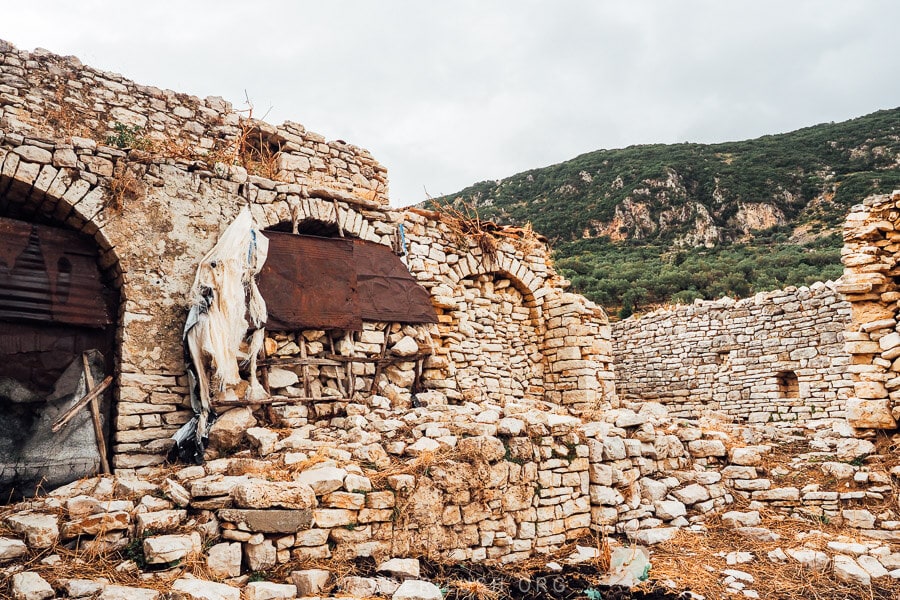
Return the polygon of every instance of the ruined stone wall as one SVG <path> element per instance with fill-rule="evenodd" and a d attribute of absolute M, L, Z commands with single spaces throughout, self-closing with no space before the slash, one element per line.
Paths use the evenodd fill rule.
<path fill-rule="evenodd" d="M 290 123 L 278 129 L 253 120 L 251 127 L 280 136 L 279 168 L 269 177 L 250 173 L 241 160 L 210 162 L 201 150 L 227 148 L 244 125 L 227 105 L 215 99 L 200 100 L 137 85 L 122 78 L 83 67 L 75 59 L 18 51 L 4 43 L 0 47 L 0 215 L 74 229 L 93 237 L 101 251 L 100 264 L 122 296 L 119 319 L 112 448 L 116 469 L 143 469 L 163 461 L 173 433 L 191 416 L 181 338 L 196 266 L 241 208 L 248 203 L 260 229 L 310 221 L 333 225 L 349 236 L 393 246 L 402 223 L 407 241 L 405 258 L 412 274 L 431 294 L 441 322 L 436 327 L 366 323 L 362 332 L 314 331 L 268 332 L 267 348 L 281 359 L 299 356 L 301 336 L 309 358 L 335 352 L 345 357 L 376 358 L 382 349 L 397 360 L 377 375 L 372 362 L 351 363 L 349 375 L 333 365 L 307 369 L 310 391 L 323 399 L 313 403 L 290 400 L 307 396 L 301 367 L 270 368 L 271 392 L 284 402 L 267 411 L 274 421 L 294 426 L 328 422 L 354 429 L 358 420 L 352 405 L 372 392 L 395 408 L 465 402 L 473 384 L 498 404 L 525 401 L 576 412 L 608 406 L 614 399 L 609 326 L 602 311 L 582 297 L 564 292 L 550 264 L 548 249 L 530 234 L 497 238 L 495 251 L 486 256 L 476 233 L 464 236 L 438 213 L 388 209 L 385 171 L 362 150 L 339 142 L 330 144 Z M 496 315 L 503 320 L 488 339 L 472 326 L 460 341 L 453 323 L 485 324 Z M 125 139 L 122 148 L 108 146 L 126 123 L 140 127 L 127 132 L 154 140 Z M 428 358 L 402 360 L 411 347 Z M 471 380 L 478 362 L 490 365 Z"/>
<path fill-rule="evenodd" d="M 853 381 L 853 396 L 847 400 L 847 419 L 851 425 L 862 428 L 895 429 L 900 418 L 900 348 L 900 334 L 898 330 L 900 291 L 898 284 L 897 256 L 900 251 L 900 233 L 897 228 L 900 217 L 900 191 L 889 195 L 873 196 L 853 208 L 845 221 L 843 259 L 845 270 L 837 288 L 847 297 L 852 309 L 852 321 L 845 335 L 847 352 L 851 357 L 850 375 Z"/>
<path fill-rule="evenodd" d="M 720 410 L 737 418 L 757 422 L 806 420 L 843 415 L 844 402 L 850 395 L 850 358 L 843 348 L 844 332 L 849 323 L 850 308 L 830 283 L 818 283 L 809 288 L 794 288 L 759 294 L 752 298 L 737 301 L 726 299 L 663 310 L 617 322 L 613 326 L 618 394 L 626 399 L 657 400 L 667 405 L 674 415 L 700 415 L 706 409 Z"/>
<path fill-rule="evenodd" d="M 330 141 L 296 123 L 288 122 L 276 127 L 253 118 L 248 110 L 236 110 L 229 102 L 217 97 L 200 98 L 134 83 L 115 73 L 104 72 L 85 66 L 75 57 L 60 57 L 43 50 L 24 53 L 0 39 L 0 130 L 16 132 L 27 136 L 58 139 L 73 136 L 105 143 L 109 138 L 120 144 L 147 150 L 157 149 L 185 162 L 201 158 L 211 170 L 216 162 L 231 164 L 242 143 L 259 150 L 250 157 L 251 174 L 265 176 L 283 183 L 299 183 L 311 186 L 325 185 L 382 205 L 388 203 L 386 171 L 367 151 L 342 141 Z"/>

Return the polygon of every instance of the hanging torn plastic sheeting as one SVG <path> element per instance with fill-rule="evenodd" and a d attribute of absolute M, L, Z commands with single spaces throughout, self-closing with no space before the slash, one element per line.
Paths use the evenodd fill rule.
<path fill-rule="evenodd" d="M 196 416 L 173 436 L 180 456 L 191 456 L 194 462 L 202 462 L 205 440 L 215 415 L 211 408 L 211 399 L 241 387 L 238 360 L 247 358 L 251 363 L 249 384 L 240 395 L 249 400 L 267 396 L 256 378 L 255 360 L 264 343 L 263 326 L 267 319 L 266 305 L 258 289 L 255 278 L 265 262 L 268 252 L 268 240 L 257 228 L 248 207 L 244 207 L 234 221 L 227 227 L 214 247 L 201 261 L 191 291 L 191 305 L 184 331 L 185 358 L 190 378 L 191 404 Z M 240 351 L 251 325 L 254 329 L 246 356 Z M 184 447 L 190 442 L 195 448 Z"/>

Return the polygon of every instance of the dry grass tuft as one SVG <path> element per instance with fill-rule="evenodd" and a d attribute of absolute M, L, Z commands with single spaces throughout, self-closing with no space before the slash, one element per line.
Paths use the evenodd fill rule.
<path fill-rule="evenodd" d="M 132 168 L 124 161 L 119 161 L 114 168 L 113 176 L 108 181 L 108 207 L 114 212 L 118 213 L 123 209 L 127 201 L 133 201 L 142 198 L 145 192 L 145 188 L 140 178 L 136 176 Z"/>
<path fill-rule="evenodd" d="M 447 582 L 447 587 L 456 590 L 457 598 L 468 600 L 498 600 L 500 596 L 499 592 L 490 588 L 488 585 L 480 581 L 468 581 L 456 579 Z"/>

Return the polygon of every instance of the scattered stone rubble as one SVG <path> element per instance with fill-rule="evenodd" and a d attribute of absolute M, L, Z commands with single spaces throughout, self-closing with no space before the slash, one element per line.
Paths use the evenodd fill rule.
<path fill-rule="evenodd" d="M 233 418 L 217 421 L 221 441 L 240 438 L 235 452 L 202 465 L 158 469 L 145 477 L 101 477 L 79 481 L 4 511 L 0 551 L 13 597 L 41 597 L 42 589 L 64 597 L 102 588 L 101 598 L 162 598 L 155 590 L 169 585 L 187 598 L 231 598 L 242 589 L 245 597 L 286 598 L 327 593 L 400 598 L 434 597 L 435 585 L 420 580 L 416 555 L 452 561 L 515 562 L 603 532 L 621 543 L 650 547 L 652 553 L 683 532 L 701 536 L 713 516 L 747 539 L 778 542 L 780 550 L 768 556 L 728 555 L 722 584 L 752 597 L 752 582 L 738 568 L 757 559 L 828 571 L 845 580 L 860 582 L 900 578 L 900 499 L 896 491 L 900 467 L 887 468 L 878 446 L 858 436 L 839 419 L 809 431 L 781 426 L 734 425 L 714 414 L 698 419 L 671 418 L 662 404 L 645 403 L 608 411 L 592 422 L 527 406 L 465 403 L 395 410 L 384 397 L 375 396 L 350 411 L 360 417 L 349 426 L 340 416 L 328 425 L 271 428 L 262 423 L 245 430 L 247 421 L 264 419 L 262 412 L 236 407 Z M 830 539 L 823 550 L 813 550 L 762 525 L 762 514 L 803 521 L 811 532 L 817 523 L 842 523 L 844 534 Z M 119 558 L 117 576 L 69 580 L 59 567 L 86 553 Z M 326 567 L 369 556 L 380 565 L 378 578 L 347 576 Z M 278 581 L 250 581 L 250 574 L 283 573 Z M 255 440 L 273 440 L 262 453 Z"/>
<path fill-rule="evenodd" d="M 577 542 L 609 535 L 611 545 L 659 553 L 685 535 L 703 536 L 719 521 L 740 538 L 776 545 L 765 557 L 740 550 L 722 556 L 721 585 L 748 598 L 756 595 L 750 565 L 763 560 L 824 572 L 865 585 L 900 579 L 900 471 L 890 453 L 900 440 L 852 429 L 840 418 L 850 389 L 846 375 L 856 379 L 846 409 L 851 426 L 892 428 L 897 295 L 892 278 L 897 196 L 869 201 L 848 220 L 847 276 L 834 288 L 827 284 L 653 315 L 634 331 L 629 321 L 613 336 L 602 309 L 565 289 L 540 239 L 524 230 L 465 231 L 438 212 L 388 209 L 386 172 L 363 149 L 319 137 L 290 122 L 279 127 L 241 118 L 220 98 L 202 100 L 142 86 L 43 51 L 21 52 L 0 41 L 0 190 L 5 208 L 69 226 L 95 238 L 105 274 L 123 293 L 113 432 L 115 474 L 78 481 L 0 510 L 0 589 L 15 599 L 97 598 L 101 600 L 226 599 L 274 600 L 307 597 L 442 598 L 437 582 L 424 580 L 417 558 L 507 564 L 540 555 L 573 562 L 600 559 L 598 550 L 582 544 L 570 557 L 553 554 Z M 203 465 L 165 465 L 172 434 L 191 416 L 181 345 L 183 313 L 195 266 L 240 207 L 248 203 L 258 223 L 269 228 L 308 222 L 330 225 L 347 235 L 397 248 L 437 309 L 437 325 L 365 322 L 361 331 L 316 330 L 267 332 L 266 355 L 307 360 L 302 366 L 268 365 L 270 396 L 265 404 L 220 410 Z M 223 156 L 248 129 L 277 149 L 271 169 L 252 173 Z M 617 335 L 647 350 L 644 367 L 628 367 L 623 357 L 640 355 L 636 346 L 612 352 Z M 147 134 L 146 147 L 114 148 L 106 135 Z M 377 576 L 355 575 L 344 567 L 360 557 L 376 561 Z M 774 519 L 802 524 L 804 531 L 790 540 L 768 525 Z M 841 523 L 842 535 L 815 532 L 815 524 Z M 847 308 L 836 292 L 849 294 L 853 326 L 845 334 Z M 624 401 L 616 396 L 613 354 Z"/>

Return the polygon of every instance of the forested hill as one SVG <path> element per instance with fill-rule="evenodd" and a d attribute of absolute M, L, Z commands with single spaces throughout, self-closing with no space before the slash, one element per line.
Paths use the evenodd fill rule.
<path fill-rule="evenodd" d="M 474 205 L 480 217 L 504 224 L 522 225 L 528 222 L 553 243 L 558 267 L 572 280 L 574 288 L 621 316 L 664 302 L 743 295 L 840 276 L 841 223 L 848 208 L 872 193 L 886 193 L 900 187 L 900 107 L 839 123 L 824 124 L 746 141 L 709 144 L 642 145 L 587 153 L 566 162 L 475 185 L 436 201 Z"/>

